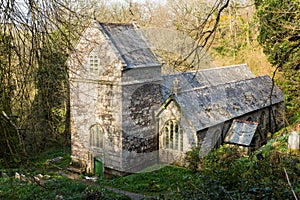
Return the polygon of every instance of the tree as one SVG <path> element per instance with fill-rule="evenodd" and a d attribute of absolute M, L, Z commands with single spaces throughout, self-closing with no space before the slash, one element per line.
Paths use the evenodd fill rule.
<path fill-rule="evenodd" d="M 14 97 L 15 85 L 14 67 L 17 67 L 12 64 L 15 57 L 14 51 L 14 47 L 12 44 L 12 37 L 8 35 L 0 35 L 0 129 L 1 133 L 0 146 L 1 153 L 0 162 L 0 166 L 4 159 L 7 162 L 4 164 L 10 163 L 10 161 L 14 161 L 19 162 L 19 157 L 17 153 L 23 146 L 23 141 L 18 140 L 21 136 L 18 127 L 15 125 L 17 118 L 11 114 L 13 114 Z"/>
<path fill-rule="evenodd" d="M 66 144 L 68 124 L 68 95 L 67 69 L 64 64 L 80 32 L 86 27 L 88 21 L 95 17 L 99 20 L 110 22 L 130 22 L 135 18 L 140 26 L 145 27 L 155 24 L 161 27 L 176 27 L 181 32 L 188 35 L 196 41 L 186 54 L 177 59 L 174 65 L 184 63 L 190 59 L 199 62 L 201 58 L 197 53 L 209 48 L 220 19 L 222 11 L 228 6 L 229 0 L 219 0 L 214 3 L 210 2 L 206 8 L 202 1 L 192 0 L 187 12 L 190 17 L 181 20 L 177 17 L 174 21 L 174 15 L 181 10 L 172 13 L 170 8 L 147 1 L 140 3 L 128 0 L 120 4 L 115 3 L 109 4 L 105 1 L 98 1 L 95 9 L 88 5 L 77 3 L 73 0 L 30 0 L 24 1 L 2 0 L 0 6 L 0 83 L 1 100 L 0 105 L 0 116 L 1 120 L 0 133 L 0 139 L 1 152 L 6 152 L 0 156 L 0 162 L 12 156 L 18 160 L 28 152 L 35 153 L 54 144 Z M 88 12 L 80 13 L 84 8 L 92 8 Z M 160 16 L 167 17 L 160 22 Z M 176 1 L 177 5 L 186 1 Z M 198 3 L 202 5 L 192 9 Z M 95 2 L 95 0 L 90 0 L 85 2 Z M 206 12 L 202 14 L 203 8 Z"/>
<path fill-rule="evenodd" d="M 257 9 L 257 14 L 260 24 L 258 41 L 263 46 L 264 52 L 273 66 L 280 72 L 283 74 L 283 79 L 279 80 L 279 84 L 282 88 L 285 94 L 285 99 L 288 119 L 291 121 L 300 118 L 300 77 L 300 23 L 299 25 L 300 17 L 300 1 L 296 0 L 285 1 L 277 0 L 255 0 L 255 5 Z"/>
<path fill-rule="evenodd" d="M 67 122 L 67 112 L 69 111 L 68 104 L 68 70 L 66 64 L 67 54 L 59 50 L 56 46 L 49 42 L 49 44 L 43 46 L 43 49 L 41 49 L 38 61 L 38 68 L 36 69 L 35 84 L 37 92 L 32 103 L 32 120 L 35 125 L 35 132 L 37 132 L 38 141 L 44 141 L 36 143 L 38 149 L 42 150 L 47 149 L 47 145 L 60 144 L 68 144 L 69 138 Z M 53 38 L 58 39 L 58 36 Z"/>
<path fill-rule="evenodd" d="M 221 16 L 229 4 L 229 0 L 212 1 L 194 0 L 176 0 L 174 1 L 167 1 L 168 12 L 167 10 L 169 20 L 164 20 L 166 23 L 166 27 L 170 30 L 162 34 L 157 34 L 161 37 L 165 35 L 165 41 L 157 39 L 154 43 L 162 42 L 159 46 L 163 46 L 165 48 L 158 48 L 159 52 L 165 62 L 166 60 L 165 67 L 166 66 L 177 71 L 188 71 L 215 66 L 211 62 L 211 60 L 207 53 L 212 44 L 218 27 L 220 22 Z M 176 31 L 181 34 L 171 34 Z M 168 51 L 170 49 L 173 51 Z"/>
<path fill-rule="evenodd" d="M 22 157 L 26 156 L 26 152 L 36 153 L 46 146 L 44 138 L 52 138 L 52 144 L 58 143 L 60 137 L 65 137 L 59 127 L 62 127 L 60 122 L 66 121 L 67 114 L 61 115 L 60 111 L 66 107 L 68 99 L 66 90 L 67 80 L 65 62 L 67 53 L 72 49 L 72 41 L 77 37 L 77 33 L 83 28 L 78 26 L 78 14 L 70 10 L 68 5 L 65 1 L 57 0 L 36 0 L 20 1 L 2 0 L 0 6 L 0 100 L 0 143 L 1 149 L 0 160 L 0 164 L 5 163 L 13 157 L 15 162 L 19 162 Z M 53 125 L 51 131 L 47 128 L 49 124 Z M 43 129 L 43 136 L 41 136 L 41 127 L 46 127 Z"/>

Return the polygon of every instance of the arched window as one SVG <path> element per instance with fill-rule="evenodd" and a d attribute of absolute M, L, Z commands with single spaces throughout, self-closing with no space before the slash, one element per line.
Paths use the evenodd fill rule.
<path fill-rule="evenodd" d="M 90 141 L 91 147 L 103 148 L 104 136 L 104 134 L 102 129 L 99 124 L 95 124 L 97 125 L 93 125 L 90 129 Z"/>
<path fill-rule="evenodd" d="M 88 60 L 89 64 L 89 69 L 90 73 L 95 74 L 97 74 L 98 76 L 99 72 L 100 62 L 100 58 L 98 56 L 95 51 L 92 51 L 89 56 Z"/>
<path fill-rule="evenodd" d="M 183 151 L 183 135 L 179 125 L 177 121 L 175 120 L 169 120 L 169 121 L 165 123 L 163 130 L 164 130 L 164 147 L 170 149 L 178 150 Z"/>

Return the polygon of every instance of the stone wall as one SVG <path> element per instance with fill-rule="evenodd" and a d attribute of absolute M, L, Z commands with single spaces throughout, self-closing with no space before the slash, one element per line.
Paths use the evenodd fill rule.
<path fill-rule="evenodd" d="M 160 85 L 161 81 L 161 66 L 156 66 L 152 67 L 131 69 L 123 72 L 122 81 L 122 161 L 124 170 L 130 172 L 134 172 L 156 163 L 157 163 L 157 152 L 158 148 L 154 113 L 159 107 L 161 103 Z"/>
<path fill-rule="evenodd" d="M 190 150 L 191 150 L 192 146 L 195 146 L 197 142 L 196 131 L 190 124 L 187 119 L 183 116 L 177 104 L 173 101 L 171 101 L 167 106 L 166 104 L 166 108 L 159 113 L 158 123 L 159 131 L 159 161 L 162 163 L 168 163 L 170 164 L 174 162 L 178 162 L 183 161 L 186 152 Z M 175 120 L 179 122 L 180 130 L 183 134 L 183 151 L 166 148 L 163 144 L 166 136 L 165 137 L 164 125 L 170 120 Z"/>
<path fill-rule="evenodd" d="M 93 171 L 93 162 L 94 157 L 100 157 L 106 166 L 122 170 L 121 169 L 121 137 L 121 124 L 120 126 L 121 115 L 116 111 L 121 110 L 121 103 L 115 99 L 121 99 L 119 91 L 120 87 L 116 85 L 105 85 L 97 83 L 73 82 L 73 85 L 78 86 L 72 93 L 76 93 L 71 100 L 71 115 L 72 137 L 72 155 L 84 160 L 87 163 L 88 171 Z M 97 124 L 100 126 L 103 133 L 103 148 L 90 148 L 91 139 L 90 128 Z"/>
<path fill-rule="evenodd" d="M 199 155 L 201 157 L 203 157 L 207 155 L 212 149 L 216 147 L 222 137 L 222 135 L 223 127 L 224 123 L 222 123 L 217 125 L 207 128 L 209 129 L 204 129 L 206 130 L 202 136 L 201 141 L 198 142 L 199 146 L 200 146 Z"/>
<path fill-rule="evenodd" d="M 87 165 L 87 172 L 94 172 L 94 157 L 101 158 L 105 166 L 117 169 L 122 171 L 122 166 L 121 157 L 122 153 L 121 136 L 122 138 L 121 124 L 122 116 L 120 111 L 122 108 L 121 100 L 122 96 L 120 83 L 121 77 L 121 71 L 123 68 L 123 64 L 106 38 L 97 27 L 89 27 L 83 37 L 79 42 L 74 53 L 70 57 L 68 61 L 70 68 L 70 93 L 71 115 L 71 129 L 72 157 L 80 160 Z M 91 137 L 90 128 L 95 125 L 98 125 L 103 135 L 103 148 L 93 148 L 90 146 L 91 142 Z M 89 71 L 88 56 L 91 51 L 100 58 L 100 66 L 98 75 Z"/>
<path fill-rule="evenodd" d="M 173 149 L 167 149 L 163 147 L 163 134 L 164 132 L 163 127 L 166 122 L 171 119 L 175 119 L 180 121 L 180 126 L 184 134 L 184 149 L 183 153 L 185 153 L 189 150 L 194 146 L 199 146 L 200 148 L 199 155 L 202 157 L 206 156 L 213 148 L 217 148 L 220 145 L 224 143 L 224 139 L 232 123 L 232 119 L 224 122 L 202 130 L 196 131 L 193 127 L 180 111 L 177 105 L 173 100 L 159 114 L 159 141 L 160 161 L 166 163 L 171 163 L 175 161 L 180 161 L 184 156 L 182 152 L 171 150 Z M 281 104 L 277 104 L 270 107 L 255 111 L 236 118 L 236 119 L 255 122 L 259 122 L 257 130 L 253 137 L 252 148 L 257 148 L 266 143 L 268 138 L 266 134 L 275 132 L 282 128 L 284 124 L 284 106 L 281 102 Z"/>
<path fill-rule="evenodd" d="M 273 133 L 277 131 L 284 126 L 284 109 L 283 104 L 277 104 L 270 107 L 255 111 L 244 115 L 235 119 L 247 121 L 258 122 L 259 124 L 257 129 L 252 139 L 251 148 L 257 149 L 267 142 L 267 137 L 268 133 Z M 233 118 L 232 120 L 227 121 L 218 125 L 205 129 L 201 130 L 197 132 L 198 140 L 198 144 L 201 148 L 200 149 L 200 156 L 204 156 L 208 154 L 213 148 L 217 148 L 219 145 L 224 143 L 224 139 L 232 123 Z"/>

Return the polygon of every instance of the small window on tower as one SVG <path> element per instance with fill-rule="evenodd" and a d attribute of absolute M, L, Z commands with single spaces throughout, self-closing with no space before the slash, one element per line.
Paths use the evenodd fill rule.
<path fill-rule="evenodd" d="M 103 130 L 100 126 L 99 124 L 97 124 L 93 125 L 90 129 L 90 143 L 91 147 L 102 148 L 104 148 L 104 134 Z"/>
<path fill-rule="evenodd" d="M 97 74 L 99 74 L 100 60 L 100 59 L 96 53 L 97 52 L 92 51 L 89 56 L 89 69 L 90 73 L 95 74 L 99 75 Z"/>

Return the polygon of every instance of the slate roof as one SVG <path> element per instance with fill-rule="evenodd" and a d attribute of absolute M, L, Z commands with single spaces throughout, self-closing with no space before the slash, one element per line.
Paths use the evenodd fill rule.
<path fill-rule="evenodd" d="M 206 86 L 214 86 L 231 82 L 252 78 L 256 77 L 252 73 L 248 68 L 246 64 L 240 64 L 242 65 L 237 65 L 222 67 L 207 69 L 195 71 L 180 73 L 173 74 L 163 75 L 162 86 L 162 91 L 163 101 L 167 99 L 171 94 L 174 87 L 174 80 L 177 79 L 178 83 L 177 89 L 179 93 L 180 92 Z"/>
<path fill-rule="evenodd" d="M 137 28 L 132 24 L 108 23 L 102 23 L 98 22 L 104 33 L 105 33 L 117 50 L 122 59 L 126 65 L 127 69 L 139 67 L 143 67 L 161 65 L 158 61 L 156 57 L 150 48 L 149 42 L 146 38 L 141 30 Z"/>
<path fill-rule="evenodd" d="M 171 96 L 179 105 L 183 115 L 189 120 L 196 130 L 201 130 L 209 127 L 243 115 L 280 102 L 284 101 L 283 95 L 280 89 L 272 83 L 270 76 L 262 76 L 256 77 L 249 71 L 246 65 L 229 67 L 212 69 L 197 72 L 196 77 L 192 80 L 190 85 L 186 86 L 185 85 L 189 82 L 182 83 L 178 83 L 179 86 L 185 86 L 181 90 L 179 90 Z M 168 84 L 171 85 L 174 75 L 164 76 L 164 84 Z M 163 99 L 170 95 L 172 91 L 166 87 L 163 87 Z M 274 86 L 271 101 L 270 100 L 271 88 Z M 183 75 L 182 77 L 178 74 L 179 78 L 192 75 Z M 196 72 L 191 72 L 191 74 L 195 74 Z"/>

